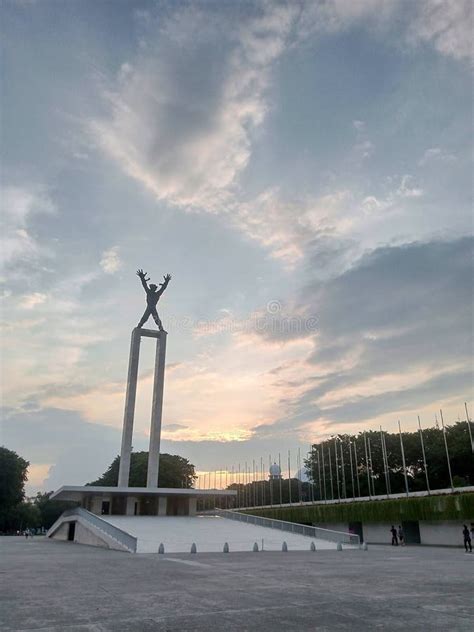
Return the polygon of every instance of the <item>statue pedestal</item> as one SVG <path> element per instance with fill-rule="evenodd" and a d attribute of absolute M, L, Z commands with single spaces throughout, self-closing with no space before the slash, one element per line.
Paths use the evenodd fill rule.
<path fill-rule="evenodd" d="M 132 332 L 127 383 L 119 473 L 118 487 L 128 487 L 129 479 L 133 428 L 138 376 L 138 371 L 141 337 L 147 337 L 156 338 L 156 347 L 151 419 L 149 452 L 147 476 L 147 488 L 158 488 L 159 457 L 162 417 L 167 332 L 136 328 Z"/>

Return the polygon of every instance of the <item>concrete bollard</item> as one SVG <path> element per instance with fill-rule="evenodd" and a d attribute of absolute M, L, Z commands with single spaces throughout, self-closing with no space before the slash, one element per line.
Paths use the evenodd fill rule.
<path fill-rule="evenodd" d="M 343 549 L 342 544 L 343 543 L 339 542 L 337 544 L 337 551 L 342 551 Z"/>
<path fill-rule="evenodd" d="M 286 541 L 283 541 L 282 546 L 282 551 L 284 552 L 288 552 L 288 547 Z"/>
<path fill-rule="evenodd" d="M 196 554 L 197 552 L 197 548 L 195 543 L 193 543 L 191 547 L 191 551 L 190 549 L 191 554 Z"/>
<path fill-rule="evenodd" d="M 256 541 L 253 546 L 253 552 L 258 552 L 259 550 L 258 544 Z"/>
<path fill-rule="evenodd" d="M 164 546 L 163 543 L 160 543 L 158 550 L 158 554 L 164 554 L 165 552 Z"/>
<path fill-rule="evenodd" d="M 316 551 L 316 546 L 314 542 L 312 541 L 310 545 L 310 550 L 312 551 Z"/>
<path fill-rule="evenodd" d="M 223 548 L 223 552 L 225 553 L 229 553 L 229 546 L 227 542 L 226 541 Z"/>

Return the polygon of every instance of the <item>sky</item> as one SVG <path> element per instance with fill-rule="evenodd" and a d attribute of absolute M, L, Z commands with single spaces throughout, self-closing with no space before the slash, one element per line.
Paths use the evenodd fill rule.
<path fill-rule="evenodd" d="M 446 424 L 464 417 L 464 402 L 472 398 L 472 47 L 473 6 L 469 0 L 294 0 L 290 2 L 2 0 L 2 85 L 1 200 L 2 418 L 0 442 L 30 461 L 28 492 L 57 489 L 62 484 L 83 484 L 97 478 L 119 452 L 130 336 L 146 305 L 136 270 L 143 267 L 156 284 L 169 272 L 173 279 L 157 307 L 168 335 L 162 451 L 186 456 L 201 473 L 293 453 L 334 434 L 373 429 L 415 429 L 418 416 L 429 427 L 442 407 Z M 136 451 L 148 447 L 153 359 L 152 340 L 143 342 L 133 444 Z"/>

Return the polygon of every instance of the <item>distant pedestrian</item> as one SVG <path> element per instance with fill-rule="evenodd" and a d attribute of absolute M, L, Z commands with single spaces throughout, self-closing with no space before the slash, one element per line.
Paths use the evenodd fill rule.
<path fill-rule="evenodd" d="M 471 540 L 474 540 L 474 523 L 471 523 L 470 534 Z"/>
<path fill-rule="evenodd" d="M 464 540 L 465 552 L 471 552 L 472 554 L 472 545 L 470 533 L 468 528 L 467 525 L 463 525 L 463 536 Z"/>
<path fill-rule="evenodd" d="M 392 546 L 398 546 L 398 544 L 397 531 L 393 524 L 390 530 L 392 536 L 392 540 L 391 542 Z"/>
<path fill-rule="evenodd" d="M 399 525 L 398 528 L 398 538 L 401 546 L 404 546 L 405 543 L 404 538 L 404 533 L 403 529 L 401 525 Z"/>
<path fill-rule="evenodd" d="M 25 529 L 24 532 L 25 539 L 28 539 L 29 535 L 29 530 L 27 529 Z"/>

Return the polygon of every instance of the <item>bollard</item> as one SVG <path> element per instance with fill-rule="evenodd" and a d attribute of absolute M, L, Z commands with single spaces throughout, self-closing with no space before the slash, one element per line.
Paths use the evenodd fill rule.
<path fill-rule="evenodd" d="M 312 541 L 310 545 L 310 550 L 312 551 L 316 551 L 316 546 L 314 542 Z"/>
<path fill-rule="evenodd" d="M 197 548 L 195 543 L 193 543 L 191 547 L 191 554 L 196 554 L 197 552 Z"/>
<path fill-rule="evenodd" d="M 229 553 L 229 546 L 227 542 L 226 541 L 223 548 L 223 552 L 225 553 Z"/>
<path fill-rule="evenodd" d="M 341 551 L 343 550 L 342 545 L 341 541 L 340 543 L 339 541 L 337 544 L 337 551 Z"/>
<path fill-rule="evenodd" d="M 163 543 L 160 543 L 158 550 L 158 554 L 164 554 L 165 552 L 164 546 Z"/>
<path fill-rule="evenodd" d="M 286 541 L 283 541 L 282 546 L 282 551 L 284 552 L 288 552 L 288 547 Z"/>
<path fill-rule="evenodd" d="M 258 544 L 256 541 L 253 546 L 253 552 L 258 552 L 259 550 Z"/>
<path fill-rule="evenodd" d="M 366 551 L 368 550 L 368 546 L 366 542 L 364 542 L 362 546 L 362 548 L 365 552 Z"/>

